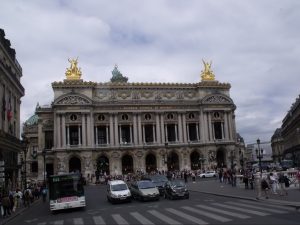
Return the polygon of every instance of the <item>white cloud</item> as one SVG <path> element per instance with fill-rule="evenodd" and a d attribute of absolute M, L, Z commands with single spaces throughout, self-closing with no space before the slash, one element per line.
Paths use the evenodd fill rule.
<path fill-rule="evenodd" d="M 18 60 L 23 68 L 22 83 L 26 90 L 26 95 L 22 100 L 22 122 L 33 113 L 37 102 L 48 105 L 53 99 L 51 85 L 52 81 L 60 81 L 64 79 L 65 70 L 68 65 L 67 58 L 79 56 L 79 65 L 83 72 L 83 79 L 106 83 L 110 79 L 113 66 L 117 63 L 122 73 L 129 78 L 129 82 L 179 82 L 194 83 L 200 81 L 200 73 L 202 69 L 202 59 L 213 60 L 213 67 L 217 80 L 232 84 L 231 95 L 237 107 L 236 114 L 237 129 L 247 143 L 258 138 L 269 141 L 275 129 L 281 125 L 281 121 L 299 94 L 300 48 L 299 44 L 300 32 L 298 28 L 300 3 L 296 0 L 283 1 L 279 0 L 252 1 L 216 0 L 193 0 L 189 1 L 169 0 L 137 1 L 139 0 L 107 1 L 92 0 L 82 1 L 55 0 L 51 1 L 31 0 L 26 1 L 12 0 L 1 3 L 0 20 L 7 37 L 16 50 Z"/>

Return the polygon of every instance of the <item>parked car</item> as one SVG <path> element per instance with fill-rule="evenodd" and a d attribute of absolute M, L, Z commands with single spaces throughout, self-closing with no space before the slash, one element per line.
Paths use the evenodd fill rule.
<path fill-rule="evenodd" d="M 164 192 L 164 188 L 165 184 L 168 180 L 166 176 L 162 175 L 150 175 L 142 177 L 142 180 L 151 180 L 155 185 L 158 189 L 161 196 L 163 196 Z"/>
<path fill-rule="evenodd" d="M 131 193 L 126 183 L 122 180 L 111 180 L 113 181 L 109 181 L 107 185 L 107 200 L 112 203 L 119 202 L 127 201 L 130 202 L 132 198 Z"/>
<path fill-rule="evenodd" d="M 160 196 L 158 188 L 155 185 L 152 181 L 148 180 L 139 180 L 141 181 L 136 181 L 131 184 L 130 189 L 131 193 L 133 198 L 136 199 L 143 201 L 148 200 L 159 200 Z"/>
<path fill-rule="evenodd" d="M 214 171 L 207 171 L 205 172 L 198 175 L 198 176 L 202 178 L 212 177 L 216 177 L 217 175 L 218 174 Z"/>
<path fill-rule="evenodd" d="M 167 199 L 172 199 L 172 200 L 176 198 L 182 198 L 189 199 L 189 192 L 184 182 L 180 180 L 172 180 L 167 182 L 166 183 L 164 189 L 164 197 Z"/>

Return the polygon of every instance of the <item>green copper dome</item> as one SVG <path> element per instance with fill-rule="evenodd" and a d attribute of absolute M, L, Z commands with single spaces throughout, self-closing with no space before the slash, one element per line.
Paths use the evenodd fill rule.
<path fill-rule="evenodd" d="M 25 124 L 30 126 L 33 125 L 37 125 L 38 123 L 38 115 L 35 114 L 30 117 L 30 118 L 26 120 Z"/>

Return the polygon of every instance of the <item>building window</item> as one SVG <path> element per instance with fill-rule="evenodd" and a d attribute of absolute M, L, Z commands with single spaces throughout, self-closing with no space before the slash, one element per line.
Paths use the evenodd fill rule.
<path fill-rule="evenodd" d="M 168 113 L 170 114 L 167 114 L 167 119 L 170 120 L 174 119 L 174 115 L 172 113 Z"/>
<path fill-rule="evenodd" d="M 148 112 L 146 115 L 145 113 L 145 120 L 151 120 L 151 116 Z"/>
<path fill-rule="evenodd" d="M 198 140 L 197 133 L 197 125 L 194 123 L 190 123 L 192 124 L 188 124 L 188 128 L 189 140 L 192 141 L 196 141 Z"/>
<path fill-rule="evenodd" d="M 77 126 L 69 126 L 70 141 L 70 145 L 79 145 L 79 129 L 81 129 Z"/>
<path fill-rule="evenodd" d="M 175 142 L 176 140 L 176 128 L 175 124 L 167 124 L 167 141 L 170 142 Z"/>
<path fill-rule="evenodd" d="M 45 131 L 45 149 L 52 149 L 53 145 L 53 131 Z"/>
<path fill-rule="evenodd" d="M 103 145 L 103 144 L 107 144 L 107 139 L 108 139 L 106 130 L 106 126 L 98 126 L 97 128 L 96 126 L 97 132 L 98 144 Z"/>
<path fill-rule="evenodd" d="M 38 173 L 38 162 L 35 161 L 31 163 L 31 172 L 34 173 Z"/>
<path fill-rule="evenodd" d="M 98 116 L 98 120 L 100 121 L 104 121 L 105 120 L 105 116 L 101 114 L 101 115 Z"/>
<path fill-rule="evenodd" d="M 124 120 L 127 121 L 128 119 L 128 115 L 127 114 L 123 114 L 121 117 L 123 121 Z"/>
<path fill-rule="evenodd" d="M 72 121 L 76 121 L 77 119 L 77 115 L 73 114 L 70 115 L 70 120 Z"/>
<path fill-rule="evenodd" d="M 222 123 L 220 122 L 214 122 L 214 129 L 215 139 L 222 139 Z"/>
<path fill-rule="evenodd" d="M 219 112 L 214 112 L 213 116 L 215 116 L 213 117 L 217 119 L 221 117 L 220 116 Z"/>
<path fill-rule="evenodd" d="M 190 119 L 194 119 L 195 117 L 194 113 L 189 113 L 188 118 Z"/>
<path fill-rule="evenodd" d="M 154 131 L 153 126 L 154 125 L 145 125 L 144 127 L 145 131 L 145 135 L 144 139 L 145 137 L 145 142 L 148 143 L 154 142 L 154 136 L 153 129 Z"/>
<path fill-rule="evenodd" d="M 128 125 L 122 125 L 121 128 L 121 141 L 124 145 L 125 144 L 131 143 L 130 128 L 130 126 Z"/>

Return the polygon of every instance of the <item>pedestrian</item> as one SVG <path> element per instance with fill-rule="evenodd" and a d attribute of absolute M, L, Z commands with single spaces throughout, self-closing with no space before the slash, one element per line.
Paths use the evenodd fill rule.
<path fill-rule="evenodd" d="M 277 191 L 277 182 L 278 182 L 276 178 L 276 177 L 272 171 L 269 176 L 269 182 L 271 186 L 272 192 L 274 194 L 278 194 Z"/>
<path fill-rule="evenodd" d="M 42 194 L 43 202 L 46 202 L 47 193 L 47 189 L 45 185 L 42 190 Z"/>
<path fill-rule="evenodd" d="M 11 214 L 11 209 L 10 211 L 11 205 L 11 204 L 10 200 L 9 195 L 8 193 L 4 193 L 2 200 L 3 214 L 4 219 L 6 216 L 10 216 Z"/>
<path fill-rule="evenodd" d="M 261 189 L 264 194 L 265 194 L 265 198 L 268 199 L 269 197 L 269 192 L 270 186 L 268 182 L 267 178 L 263 177 L 261 183 Z"/>
<path fill-rule="evenodd" d="M 188 175 L 186 171 L 184 173 L 184 180 L 186 184 L 188 182 L 187 178 L 188 180 Z"/>
<path fill-rule="evenodd" d="M 283 173 L 281 173 L 283 172 L 279 173 L 278 181 L 279 185 L 279 192 L 281 196 L 285 194 L 286 195 L 288 195 L 287 190 L 285 188 L 286 184 L 285 186 L 285 177 Z"/>

